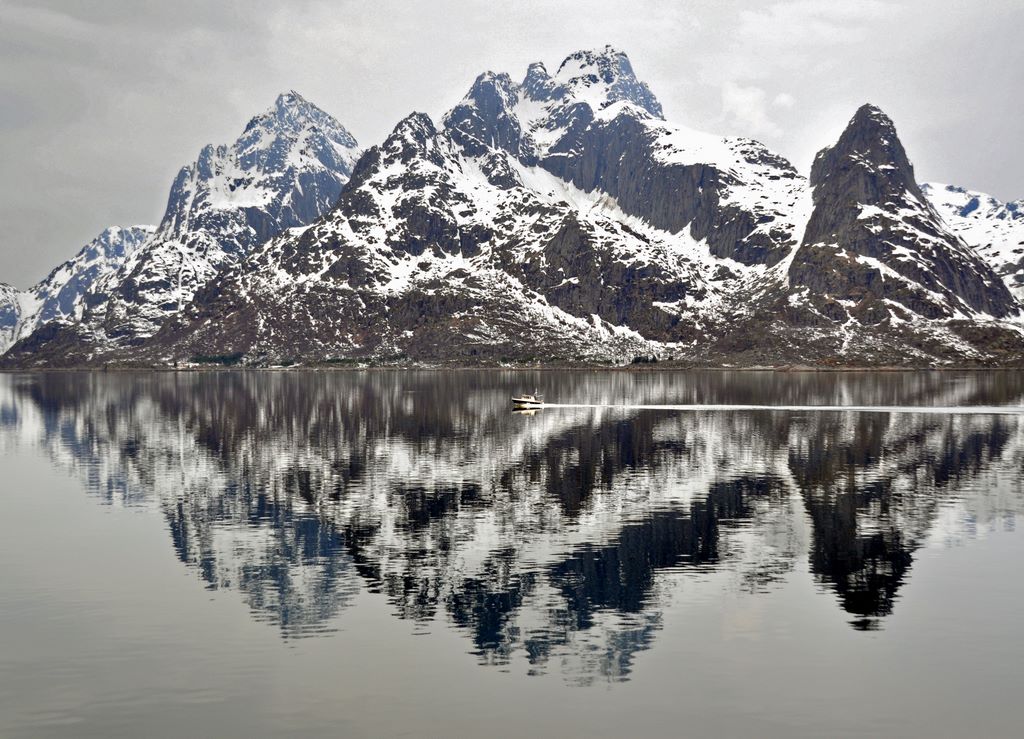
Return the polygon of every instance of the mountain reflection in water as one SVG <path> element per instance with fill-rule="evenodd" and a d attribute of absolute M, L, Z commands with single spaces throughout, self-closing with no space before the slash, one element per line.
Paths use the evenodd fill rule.
<path fill-rule="evenodd" d="M 721 588 L 762 593 L 799 570 L 808 570 L 858 630 L 883 628 L 914 565 L 915 552 L 930 541 L 963 541 L 990 527 L 1012 526 L 1023 505 L 1024 437 L 1019 416 L 628 409 L 548 409 L 532 414 L 512 414 L 508 397 L 525 386 L 567 403 L 739 403 L 923 405 L 1019 405 L 1024 395 L 1020 373 L 838 373 L 466 372 L 363 372 L 57 373 L 0 377 L 0 443 L 36 445 L 83 479 L 89 494 L 105 504 L 157 508 L 166 519 L 175 553 L 209 588 L 237 591 L 256 619 L 276 625 L 285 640 L 330 632 L 360 591 L 380 594 L 397 618 L 453 628 L 466 635 L 481 663 L 505 664 L 521 655 L 535 673 L 554 665 L 578 682 L 628 676 L 635 654 L 654 645 L 668 603 L 687 597 L 689 582 L 716 576 Z"/>

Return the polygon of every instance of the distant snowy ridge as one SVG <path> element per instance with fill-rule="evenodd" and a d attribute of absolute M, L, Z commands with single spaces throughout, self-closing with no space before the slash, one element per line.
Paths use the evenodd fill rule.
<path fill-rule="evenodd" d="M 1019 300 L 1024 300 L 1024 200 L 1004 203 L 989 195 L 952 185 L 936 183 L 926 183 L 921 186 L 924 193 L 952 230 L 969 245 L 975 248 L 1002 278 Z"/>
<path fill-rule="evenodd" d="M 6 351 L 15 338 L 21 318 L 22 310 L 23 293 L 14 287 L 6 283 L 0 282 L 0 353 Z"/>
<path fill-rule="evenodd" d="M 140 249 L 155 232 L 155 226 L 137 226 L 108 228 L 86 246 L 74 257 L 53 270 L 45 279 L 25 293 L 22 303 L 22 313 L 14 339 L 27 336 L 41 326 L 51 321 L 80 321 L 87 306 L 84 298 L 94 285 L 117 271 L 130 256 Z"/>

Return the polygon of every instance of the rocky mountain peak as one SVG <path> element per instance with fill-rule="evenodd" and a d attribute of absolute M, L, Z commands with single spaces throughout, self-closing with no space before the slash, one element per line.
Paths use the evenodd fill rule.
<path fill-rule="evenodd" d="M 886 193 L 910 191 L 917 198 L 924 201 L 915 179 L 913 168 L 901 143 L 892 119 L 876 106 L 867 103 L 857 110 L 835 145 L 822 150 L 817 155 L 811 169 L 810 184 L 816 188 L 829 178 L 838 178 L 857 190 L 857 202 L 868 203 L 884 197 Z"/>
<path fill-rule="evenodd" d="M 151 225 L 136 225 L 127 227 L 115 226 L 107 228 L 80 252 L 80 256 L 86 257 L 90 259 L 116 259 L 125 257 L 137 249 L 154 232 L 156 227 Z"/>
<path fill-rule="evenodd" d="M 596 111 L 616 102 L 627 101 L 645 110 L 653 116 L 660 119 L 664 118 L 662 107 L 647 84 L 638 80 L 629 59 L 625 53 L 609 45 L 601 49 L 577 51 L 564 59 L 554 77 L 555 82 L 565 87 L 572 96 L 583 102 L 587 102 Z"/>
<path fill-rule="evenodd" d="M 518 100 L 518 87 L 507 73 L 496 73 L 489 71 L 478 76 L 464 98 L 450 111 L 444 116 L 443 123 L 446 128 L 457 127 L 468 115 L 483 119 L 493 119 L 498 116 L 512 116 L 512 109 Z"/>
<path fill-rule="evenodd" d="M 437 130 L 433 121 L 428 114 L 420 112 L 413 112 L 399 122 L 381 146 L 381 150 L 388 156 L 396 156 L 405 162 L 418 155 L 423 156 L 428 152 L 437 136 Z"/>
<path fill-rule="evenodd" d="M 295 138 L 312 128 L 321 130 L 324 134 L 343 146 L 354 147 L 356 143 L 354 138 L 337 120 L 294 90 L 289 90 L 278 95 L 272 106 L 250 120 L 236 145 L 244 146 L 251 142 L 269 143 L 267 134 L 277 134 Z M 263 132 L 263 137 L 249 135 L 254 131 Z"/>
<path fill-rule="evenodd" d="M 279 94 L 275 101 L 274 108 L 280 116 L 287 111 L 301 109 L 307 107 L 315 107 L 301 95 L 293 89 Z"/>
<path fill-rule="evenodd" d="M 470 156 L 483 156 L 490 147 L 518 153 L 521 136 L 521 125 L 513 110 L 518 100 L 519 88 L 506 73 L 485 72 L 478 77 L 465 97 L 444 117 L 444 125 L 454 141 Z"/>
<path fill-rule="evenodd" d="M 302 213 L 296 213 L 296 204 L 302 201 L 302 180 L 319 180 L 324 192 L 323 199 L 333 202 L 342 183 L 351 172 L 359 153 L 357 141 L 338 121 L 293 90 L 278 96 L 272 106 L 250 120 L 240 137 L 232 145 L 204 146 L 195 163 L 183 167 L 172 186 L 160 231 L 163 236 L 176 237 L 202 229 L 221 229 L 225 212 L 245 212 L 250 222 L 258 211 L 272 211 L 271 220 L 279 220 L 277 210 L 284 209 L 284 228 L 301 225 L 322 212 L 326 204 L 318 202 L 312 207 L 298 206 Z M 275 229 L 260 223 L 248 223 L 256 231 L 255 238 L 264 238 Z"/>
<path fill-rule="evenodd" d="M 545 102 L 562 97 L 565 93 L 565 88 L 555 81 L 548 72 L 543 62 L 533 62 L 529 67 L 521 85 L 523 92 L 528 99 L 538 102 Z"/>
<path fill-rule="evenodd" d="M 561 63 L 557 72 L 558 77 L 564 79 L 571 79 L 591 74 L 596 74 L 609 84 L 617 75 L 622 74 L 635 78 L 627 54 L 609 44 L 600 49 L 582 49 L 568 55 Z"/>
<path fill-rule="evenodd" d="M 172 184 L 163 218 L 156 232 L 124 240 L 124 254 L 100 261 L 117 269 L 76 272 L 59 291 L 51 313 L 58 317 L 70 315 L 72 308 L 77 322 L 72 332 L 51 331 L 40 339 L 43 327 L 21 340 L 27 347 L 47 343 L 62 353 L 61 341 L 77 343 L 86 335 L 90 353 L 135 345 L 154 334 L 167 318 L 183 310 L 201 287 L 223 270 L 240 262 L 257 246 L 280 233 L 313 222 L 335 205 L 360 153 L 356 141 L 339 122 L 293 90 L 279 95 L 268 109 L 251 119 L 238 139 L 230 145 L 204 146 L 195 162 L 182 168 Z M 82 280 L 89 282 L 87 293 L 79 294 Z"/>
<path fill-rule="evenodd" d="M 817 312 L 841 323 L 850 318 L 872 325 L 907 319 L 906 310 L 929 319 L 959 318 L 980 312 L 999 318 L 1015 314 L 1019 307 L 994 270 L 947 227 L 915 181 L 913 169 L 891 119 L 875 105 L 865 105 L 858 109 L 835 145 L 820 151 L 810 171 L 814 208 L 806 228 L 802 245 L 795 255 L 789 271 L 790 285 L 807 287 L 818 296 Z"/>
<path fill-rule="evenodd" d="M 358 146 L 354 137 L 333 117 L 293 90 L 280 94 L 270 108 L 250 120 L 243 133 L 231 148 L 242 156 L 251 157 L 253 165 L 273 169 L 284 169 L 295 160 L 285 155 L 297 145 L 306 147 L 310 145 L 330 151 L 337 150 L 356 150 Z M 259 156 L 263 152 L 267 152 L 268 156 Z"/>

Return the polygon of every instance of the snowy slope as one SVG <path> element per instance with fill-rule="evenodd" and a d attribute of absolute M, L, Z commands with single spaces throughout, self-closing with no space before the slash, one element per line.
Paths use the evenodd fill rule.
<path fill-rule="evenodd" d="M 15 338 L 27 336 L 47 322 L 56 320 L 67 321 L 76 321 L 81 319 L 86 308 L 85 297 L 93 285 L 119 270 L 126 260 L 143 246 L 155 231 L 155 226 L 133 226 L 129 227 L 112 227 L 105 230 L 72 258 L 53 270 L 45 279 L 28 291 L 24 301 L 24 309 Z"/>
<path fill-rule="evenodd" d="M 1024 299 L 1024 200 L 1004 203 L 989 195 L 955 186 L 937 183 L 924 183 L 921 188 L 933 206 L 956 234 L 979 253 L 1005 281 L 1010 290 L 1020 299 Z"/>

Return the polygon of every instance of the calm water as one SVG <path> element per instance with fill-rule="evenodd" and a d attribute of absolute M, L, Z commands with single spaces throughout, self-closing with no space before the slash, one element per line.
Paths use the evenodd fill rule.
<path fill-rule="evenodd" d="M 906 407 L 1023 406 L 1024 373 L 837 374 L 404 372 L 0 375 L 0 736 L 564 736 L 767 735 L 1020 736 L 1024 731 L 1020 698 L 1024 683 L 1024 538 L 1016 526 L 1024 505 L 1024 415 L 900 411 Z M 509 395 L 536 387 L 561 405 L 785 404 L 789 410 L 558 407 L 527 415 L 510 412 Z M 835 412 L 800 408 L 809 405 L 886 406 L 888 411 Z"/>

